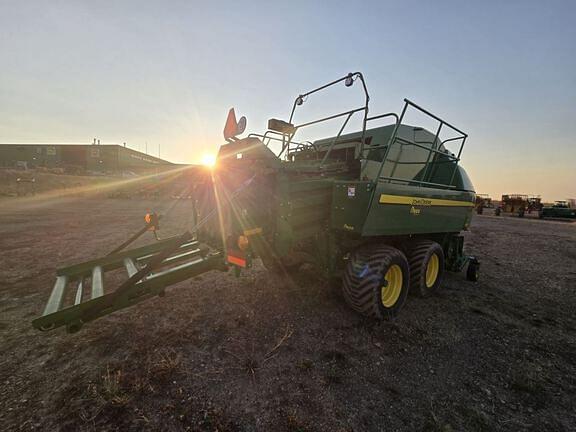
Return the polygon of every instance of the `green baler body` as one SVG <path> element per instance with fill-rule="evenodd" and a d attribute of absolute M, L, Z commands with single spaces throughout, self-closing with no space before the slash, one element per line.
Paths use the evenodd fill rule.
<path fill-rule="evenodd" d="M 336 157 L 320 165 L 318 155 L 322 155 L 333 139 L 315 141 L 315 153 L 303 153 L 281 161 L 260 141 L 252 137 L 221 146 L 218 166 L 211 177 L 216 181 L 208 187 L 214 190 L 214 184 L 239 185 L 241 181 L 229 180 L 232 175 L 244 179 L 254 175 L 254 181 L 226 209 L 226 203 L 220 203 L 221 221 L 216 220 L 200 229 L 199 238 L 207 241 L 214 247 L 221 247 L 220 239 L 228 239 L 226 247 L 234 249 L 235 238 L 244 233 L 256 229 L 261 231 L 258 237 L 264 246 L 257 248 L 256 256 L 271 255 L 281 258 L 305 251 L 323 262 L 331 259 L 317 254 L 332 254 L 329 248 L 318 249 L 320 244 L 333 243 L 343 254 L 362 243 L 373 241 L 381 237 L 407 237 L 419 235 L 436 237 L 440 234 L 457 233 L 469 227 L 475 200 L 474 189 L 463 168 L 454 164 L 439 154 L 430 166 L 426 164 L 427 151 L 415 151 L 407 146 L 390 152 L 379 176 L 377 168 L 381 165 L 386 146 L 393 131 L 393 125 L 366 130 L 366 140 L 378 150 L 368 149 L 362 161 L 355 154 L 361 133 L 342 135 L 332 150 Z M 434 135 L 424 129 L 405 125 L 398 127 L 398 136 L 406 135 L 421 142 L 433 143 Z M 450 187 L 423 186 L 417 183 L 425 174 L 429 183 L 448 182 L 454 172 Z M 401 183 L 383 179 L 391 173 L 407 180 Z M 210 209 L 217 205 L 213 196 L 201 208 Z M 230 193 L 220 192 L 221 197 Z M 429 173 L 423 172 L 425 165 Z"/>
<path fill-rule="evenodd" d="M 469 225 L 471 218 L 472 201 L 475 195 L 467 191 L 451 191 L 386 183 L 377 183 L 373 200 L 370 190 L 374 188 L 373 183 L 361 182 L 357 183 L 356 191 L 361 190 L 360 197 L 352 197 L 348 196 L 349 187 L 354 187 L 354 183 L 336 182 L 334 190 L 334 199 L 331 224 L 331 228 L 354 232 L 366 237 L 373 236 L 387 236 L 455 232 L 459 232 Z"/>

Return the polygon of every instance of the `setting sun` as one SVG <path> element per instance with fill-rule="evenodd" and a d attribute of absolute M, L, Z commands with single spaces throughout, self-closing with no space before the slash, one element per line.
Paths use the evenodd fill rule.
<path fill-rule="evenodd" d="M 203 166 L 212 167 L 216 164 L 216 156 L 213 154 L 204 154 L 201 161 Z"/>

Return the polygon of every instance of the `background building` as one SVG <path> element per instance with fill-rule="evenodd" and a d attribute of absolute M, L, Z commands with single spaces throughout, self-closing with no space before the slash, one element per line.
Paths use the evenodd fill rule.
<path fill-rule="evenodd" d="M 130 171 L 148 171 L 156 168 L 163 170 L 175 165 L 167 161 L 117 144 L 4 144 L 0 144 L 0 167 L 15 167 L 25 165 L 29 168 L 39 167 L 60 168 L 73 172 L 84 172 L 91 171 L 111 173 Z"/>

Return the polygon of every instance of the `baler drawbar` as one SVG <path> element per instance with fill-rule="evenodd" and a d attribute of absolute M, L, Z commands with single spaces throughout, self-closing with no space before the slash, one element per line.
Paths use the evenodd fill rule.
<path fill-rule="evenodd" d="M 102 258 L 58 270 L 55 284 L 42 316 L 33 321 L 33 326 L 43 331 L 66 325 L 68 333 L 78 331 L 83 324 L 120 309 L 131 306 L 155 295 L 163 295 L 165 287 L 212 270 L 228 270 L 221 253 L 212 251 L 192 238 L 191 234 L 187 232 L 182 235 L 159 241 L 150 245 L 116 253 Z M 125 267 L 127 279 L 115 290 L 105 294 L 104 287 L 105 273 Z M 76 286 L 73 297 L 65 294 Z M 85 282 L 90 278 L 90 286 Z"/>

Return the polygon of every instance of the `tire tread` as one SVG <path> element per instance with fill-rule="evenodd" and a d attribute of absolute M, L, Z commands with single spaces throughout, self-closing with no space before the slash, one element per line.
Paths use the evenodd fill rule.
<path fill-rule="evenodd" d="M 371 245 L 358 250 L 353 253 L 350 261 L 345 269 L 343 280 L 343 294 L 345 299 L 352 309 L 364 315 L 379 319 L 385 318 L 379 306 L 380 296 L 379 286 L 381 282 L 381 277 L 382 269 L 390 265 L 390 262 L 396 257 L 406 260 L 405 256 L 400 250 L 388 245 Z"/>

